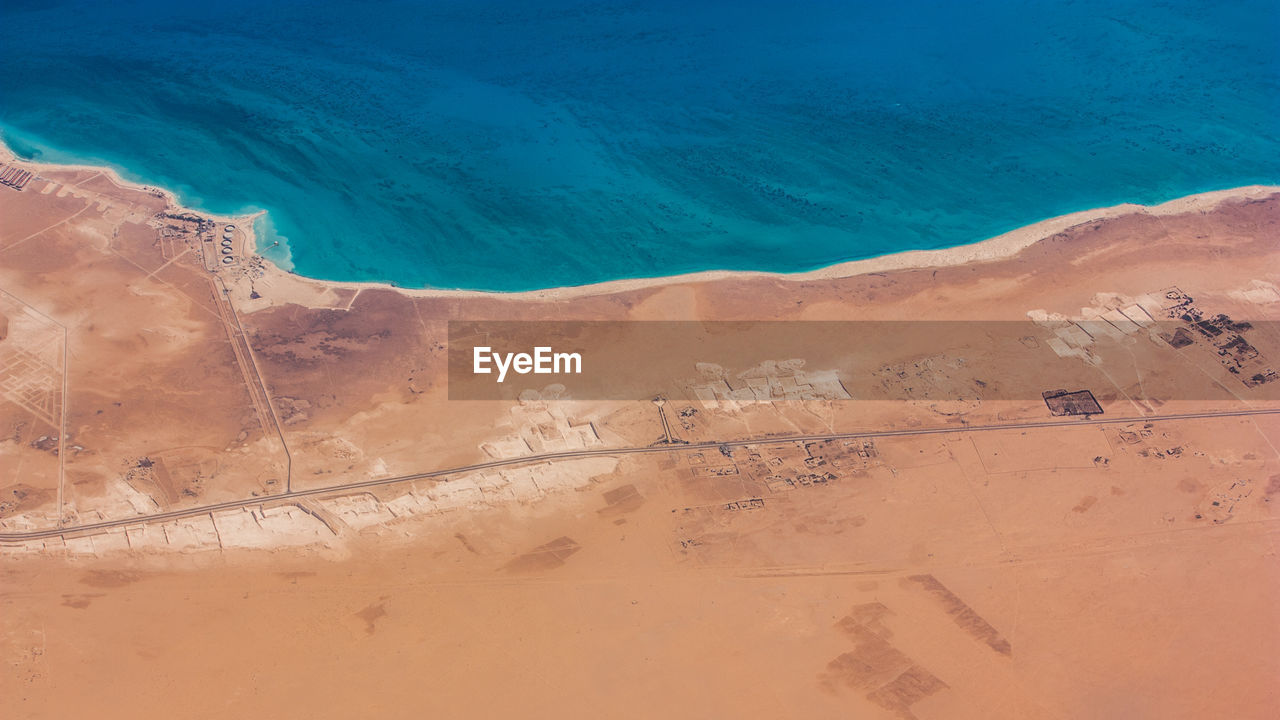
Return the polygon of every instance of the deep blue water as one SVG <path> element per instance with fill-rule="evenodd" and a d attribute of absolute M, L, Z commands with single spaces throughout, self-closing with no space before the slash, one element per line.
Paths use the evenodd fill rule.
<path fill-rule="evenodd" d="M 218 213 L 265 207 L 275 236 L 288 241 L 274 256 L 306 276 L 420 286 L 518 290 L 718 268 L 793 271 L 901 250 L 962 245 L 1061 213 L 1128 201 L 1155 202 L 1198 191 L 1280 180 L 1280 2 L 1127 2 L 1122 0 L 1062 2 L 606 2 L 535 1 L 261 3 L 63 2 L 0 0 L 0 133 L 19 153 L 44 159 L 107 162 L 133 178 L 175 189 L 189 203 Z"/>

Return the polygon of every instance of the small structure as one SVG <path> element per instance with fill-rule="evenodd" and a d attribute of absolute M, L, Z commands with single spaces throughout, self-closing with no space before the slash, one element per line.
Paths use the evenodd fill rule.
<path fill-rule="evenodd" d="M 1180 349 L 1194 344 L 1194 340 L 1188 331 L 1184 328 L 1178 328 L 1173 334 L 1161 333 L 1160 337 L 1172 347 L 1176 349 Z"/>
<path fill-rule="evenodd" d="M 6 166 L 0 167 L 0 184 L 10 187 L 16 190 L 22 190 L 30 180 L 35 177 L 34 173 L 15 166 Z"/>

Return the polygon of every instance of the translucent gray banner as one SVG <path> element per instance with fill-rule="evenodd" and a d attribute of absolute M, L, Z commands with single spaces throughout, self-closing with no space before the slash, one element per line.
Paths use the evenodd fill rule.
<path fill-rule="evenodd" d="M 1118 314 L 1086 320 L 1046 319 L 1041 321 L 623 322 L 554 322 L 454 321 L 449 323 L 449 396 L 451 400 L 517 400 L 520 396 L 584 400 L 650 400 L 658 396 L 715 402 L 792 402 L 861 400 L 948 401 L 1044 399 L 1056 413 L 1080 414 L 1094 403 L 1121 397 L 1158 403 L 1173 400 L 1280 400 L 1280 322 L 1242 322 L 1223 316 L 1162 320 Z"/>

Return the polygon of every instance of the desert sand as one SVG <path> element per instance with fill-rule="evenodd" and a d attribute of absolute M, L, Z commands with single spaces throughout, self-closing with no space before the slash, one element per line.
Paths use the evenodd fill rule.
<path fill-rule="evenodd" d="M 1280 583 L 1273 498 L 1280 494 L 1280 407 L 1272 380 L 1280 354 L 1280 189 L 1259 187 L 1193 197 L 1152 208 L 1125 206 L 1061 217 L 967 248 L 880 258 L 793 276 L 718 273 L 509 295 L 314 282 L 257 258 L 249 218 L 213 218 L 181 208 L 164 190 L 134 187 L 102 168 L 37 165 L 3 157 L 37 176 L 20 191 L 0 186 L 0 422 L 0 697 L 15 717 L 473 717 L 1266 718 L 1280 700 Z M 881 347 L 869 341 L 856 359 L 825 346 L 750 368 L 680 369 L 653 391 L 667 402 L 559 397 L 548 388 L 519 402 L 450 400 L 446 357 L 449 320 L 995 321 L 1025 323 L 1014 348 L 982 335 Z M 1057 415 L 1039 390 L 1088 390 L 1099 405 L 1086 415 Z M 974 384 L 1036 391 L 975 399 Z M 1185 328 L 1184 344 L 1156 332 Z"/>

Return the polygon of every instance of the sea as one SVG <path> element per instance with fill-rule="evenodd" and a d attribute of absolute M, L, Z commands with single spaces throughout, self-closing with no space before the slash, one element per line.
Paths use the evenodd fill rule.
<path fill-rule="evenodd" d="M 556 0 L 107 2 L 2 0 L 0 9 L 0 138 L 22 156 L 47 161 L 107 164 L 132 180 L 171 188 L 190 206 L 224 215 L 266 210 L 258 228 L 267 257 L 303 276 L 419 287 L 517 291 L 718 269 L 793 272 L 900 251 L 966 245 L 1055 215 L 1125 202 L 1156 203 L 1197 192 L 1280 181 L 1280 1 L 875 1 L 648 0 L 627 2 Z"/>

